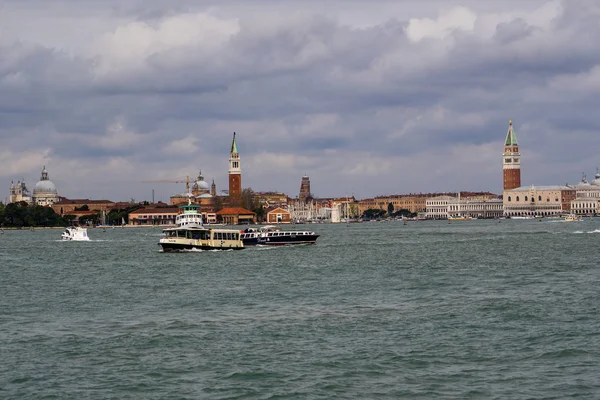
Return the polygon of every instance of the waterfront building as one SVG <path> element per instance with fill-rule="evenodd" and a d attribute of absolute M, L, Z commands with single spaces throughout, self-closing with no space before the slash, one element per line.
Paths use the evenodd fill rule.
<path fill-rule="evenodd" d="M 109 213 L 116 205 L 116 203 L 108 200 L 73 199 L 61 198 L 60 200 L 53 204 L 51 206 L 54 212 L 62 216 L 65 215 L 73 215 L 77 211 L 88 211 L 96 213 L 96 214 L 104 212 Z M 126 203 L 130 206 L 132 204 Z"/>
<path fill-rule="evenodd" d="M 503 201 L 496 196 L 491 198 L 487 195 L 462 196 L 460 192 L 457 196 L 442 195 L 427 199 L 426 204 L 425 218 L 430 219 L 446 219 L 449 217 L 455 217 L 490 218 L 497 218 L 503 216 Z"/>
<path fill-rule="evenodd" d="M 241 162 L 237 146 L 236 139 L 236 135 L 234 131 L 231 147 L 229 162 L 229 206 L 238 206 L 241 202 L 242 187 L 241 178 Z"/>
<path fill-rule="evenodd" d="M 227 207 L 229 208 L 224 208 L 216 212 L 217 218 L 220 218 L 223 223 L 236 225 L 237 224 L 252 224 L 256 223 L 256 213 L 246 209 L 238 207 Z"/>
<path fill-rule="evenodd" d="M 299 201 L 304 203 L 306 202 L 312 197 L 310 189 L 310 180 L 308 176 L 303 176 L 301 182 L 300 190 L 299 195 Z"/>
<path fill-rule="evenodd" d="M 41 174 L 40 181 L 37 182 L 34 188 L 32 196 L 32 203 L 36 205 L 45 206 L 50 206 L 58 201 L 59 199 L 58 193 L 55 185 L 49 178 L 48 173 L 44 165 Z"/>
<path fill-rule="evenodd" d="M 427 209 L 427 199 L 438 196 L 449 195 L 446 193 L 440 193 L 414 194 L 401 195 L 377 196 L 378 197 L 360 200 L 358 205 L 359 213 L 362 216 L 367 209 L 377 209 L 387 211 L 390 203 L 394 206 L 394 211 L 407 210 L 414 214 L 425 212 Z"/>
<path fill-rule="evenodd" d="M 571 202 L 571 213 L 579 215 L 598 215 L 600 212 L 600 170 L 597 169 L 595 179 L 590 183 L 588 183 L 584 174 L 581 183 L 575 187 L 576 193 L 575 198 Z"/>
<path fill-rule="evenodd" d="M 264 208 L 277 208 L 275 207 L 288 208 L 288 197 L 285 193 L 277 192 L 253 192 L 253 200 L 255 204 L 259 205 Z"/>
<path fill-rule="evenodd" d="M 24 179 L 17 182 L 18 183 L 11 182 L 9 194 L 9 203 L 27 202 L 26 203 L 31 205 L 32 199 L 31 195 L 26 185 Z"/>
<path fill-rule="evenodd" d="M 311 200 L 307 202 L 302 202 L 298 200 L 290 203 L 287 208 L 290 213 L 292 221 L 310 221 L 315 219 L 316 211 L 314 202 L 311 198 Z"/>
<path fill-rule="evenodd" d="M 503 195 L 504 215 L 509 217 L 520 216 L 558 216 L 564 213 L 569 213 L 571 208 L 571 201 L 575 199 L 576 191 L 574 187 L 557 185 L 555 186 L 536 186 L 532 185 L 528 187 L 523 186 L 509 190 L 505 190 Z"/>
<path fill-rule="evenodd" d="M 520 154 L 515 132 L 511 121 L 509 121 L 509 126 L 504 145 L 503 160 L 503 190 L 510 190 L 521 186 L 521 177 L 520 164 L 521 154 Z"/>
<path fill-rule="evenodd" d="M 448 202 L 448 208 L 447 215 L 451 217 L 458 217 L 462 216 L 476 218 L 498 218 L 503 216 L 503 203 L 502 199 L 497 198 L 485 198 L 477 197 L 461 198 L 459 194 L 459 197 L 452 197 Z"/>
<path fill-rule="evenodd" d="M 142 225 L 174 225 L 176 217 L 180 212 L 180 208 L 166 208 L 146 207 L 130 212 L 128 215 L 129 224 L 137 226 Z"/>
<path fill-rule="evenodd" d="M 425 215 L 427 219 L 448 219 L 448 214 L 449 206 L 450 202 L 454 202 L 458 199 L 456 197 L 445 195 L 428 198 L 426 201 L 426 213 Z"/>
<path fill-rule="evenodd" d="M 287 224 L 291 223 L 292 221 L 290 212 L 282 208 L 278 207 L 273 209 L 268 210 L 266 214 L 266 219 L 267 223 L 272 224 L 286 223 Z"/>

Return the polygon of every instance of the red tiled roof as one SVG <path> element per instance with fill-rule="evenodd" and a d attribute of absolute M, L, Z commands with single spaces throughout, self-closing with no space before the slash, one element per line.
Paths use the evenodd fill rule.
<path fill-rule="evenodd" d="M 224 208 L 215 213 L 218 215 L 255 215 L 255 213 L 249 210 L 242 208 Z"/>
<path fill-rule="evenodd" d="M 280 207 L 278 207 L 276 208 L 268 209 L 267 212 L 267 214 L 270 213 L 280 210 L 279 212 L 288 213 L 290 212 Z"/>

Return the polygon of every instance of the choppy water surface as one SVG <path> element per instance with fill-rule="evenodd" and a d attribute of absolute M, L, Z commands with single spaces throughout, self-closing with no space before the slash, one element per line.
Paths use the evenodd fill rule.
<path fill-rule="evenodd" d="M 322 234 L 316 246 L 265 248 L 250 248 L 242 251 L 166 254 L 158 252 L 159 229 L 89 229 L 90 242 L 60 242 L 60 230 L 6 231 L 0 238 L 0 398 L 114 399 L 337 398 L 600 398 L 600 218 L 576 223 L 520 221 L 409 222 L 380 222 L 344 225 L 303 225 Z"/>

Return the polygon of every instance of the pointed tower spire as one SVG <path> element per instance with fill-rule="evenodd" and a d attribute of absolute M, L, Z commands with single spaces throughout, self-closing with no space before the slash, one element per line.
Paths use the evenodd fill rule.
<path fill-rule="evenodd" d="M 509 120 L 509 126 L 504 146 L 503 161 L 503 186 L 504 190 L 511 190 L 521 186 L 520 167 L 520 154 L 515 132 L 512 124 L 512 120 Z"/>
<path fill-rule="evenodd" d="M 234 131 L 234 133 L 231 148 L 229 162 L 229 200 L 230 206 L 236 207 L 240 205 L 241 201 L 242 186 L 241 185 L 241 162 L 237 147 L 236 139 L 236 135 Z"/>
<path fill-rule="evenodd" d="M 238 154 L 237 146 L 236 141 L 236 133 L 234 131 L 233 135 L 233 139 L 232 142 L 231 149 L 230 153 L 233 154 Z"/>
<path fill-rule="evenodd" d="M 516 146 L 518 145 L 515 133 L 512 124 L 512 120 L 509 120 L 509 126 L 506 138 L 505 145 L 506 146 Z"/>

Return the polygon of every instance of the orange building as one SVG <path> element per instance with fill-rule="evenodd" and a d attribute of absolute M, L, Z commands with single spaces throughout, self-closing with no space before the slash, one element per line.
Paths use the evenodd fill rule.
<path fill-rule="evenodd" d="M 288 224 L 291 222 L 291 213 L 288 211 L 278 207 L 270 210 L 267 213 L 267 222 L 271 224 L 285 223 Z"/>

